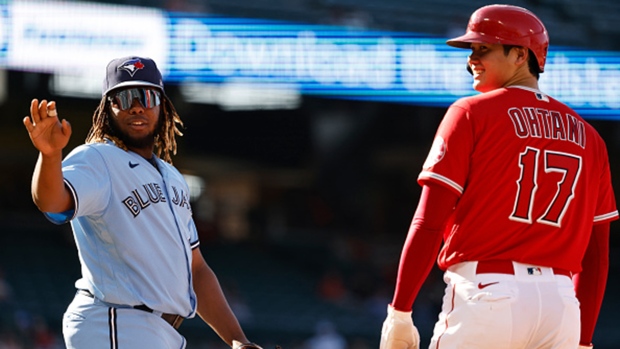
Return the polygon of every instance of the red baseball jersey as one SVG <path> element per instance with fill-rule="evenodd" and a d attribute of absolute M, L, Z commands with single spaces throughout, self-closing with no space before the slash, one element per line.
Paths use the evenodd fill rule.
<path fill-rule="evenodd" d="M 419 183 L 438 182 L 461 195 L 444 231 L 444 244 L 437 260 L 442 270 L 462 261 L 508 260 L 570 270 L 578 273 L 581 269 L 581 261 L 588 244 L 593 224 L 618 219 L 606 145 L 595 129 L 569 107 L 537 90 L 523 87 L 509 87 L 458 100 L 448 110 L 439 127 L 428 157 L 418 178 Z"/>

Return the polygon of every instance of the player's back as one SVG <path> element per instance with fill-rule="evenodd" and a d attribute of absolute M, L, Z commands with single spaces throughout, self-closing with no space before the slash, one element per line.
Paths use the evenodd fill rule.
<path fill-rule="evenodd" d="M 606 214 L 613 214 L 614 208 L 605 204 L 604 196 L 614 196 L 611 187 L 607 184 L 609 173 L 607 153 L 604 143 L 594 128 L 567 106 L 536 90 L 513 86 L 456 101 L 447 113 L 458 113 L 460 119 L 470 128 L 471 138 L 467 135 L 460 155 L 466 170 L 455 171 L 452 179 L 457 183 L 462 182 L 463 192 L 446 232 L 447 241 L 440 257 L 440 264 L 445 266 L 467 260 L 510 260 L 579 271 L 580 261 L 588 242 L 592 224 L 597 219 L 604 220 Z M 456 146 L 448 144 L 448 154 Z"/>

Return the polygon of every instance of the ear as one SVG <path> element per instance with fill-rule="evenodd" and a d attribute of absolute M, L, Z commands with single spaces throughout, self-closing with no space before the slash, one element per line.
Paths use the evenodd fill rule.
<path fill-rule="evenodd" d="M 523 64 L 527 65 L 528 64 L 529 56 L 529 49 L 525 47 L 514 47 L 513 49 L 516 54 L 515 64 L 519 66 L 523 65 Z"/>

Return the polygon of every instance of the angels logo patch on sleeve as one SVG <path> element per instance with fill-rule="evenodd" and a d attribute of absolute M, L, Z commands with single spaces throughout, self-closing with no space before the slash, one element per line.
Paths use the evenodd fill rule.
<path fill-rule="evenodd" d="M 428 155 L 423 165 L 423 169 L 427 169 L 433 166 L 443 159 L 447 150 L 447 146 L 444 140 L 441 136 L 437 136 L 434 140 Z"/>

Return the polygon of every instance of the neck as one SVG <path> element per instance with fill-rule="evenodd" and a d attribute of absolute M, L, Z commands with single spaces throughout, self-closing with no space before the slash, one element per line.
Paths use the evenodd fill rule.
<path fill-rule="evenodd" d="M 128 149 L 134 152 L 139 155 L 148 160 L 152 158 L 153 156 L 153 148 L 142 148 L 128 147 Z"/>
<path fill-rule="evenodd" d="M 529 72 L 529 68 L 525 67 L 521 67 L 514 76 L 505 83 L 503 87 L 516 86 L 522 86 L 538 90 L 539 88 L 538 83 L 538 79 Z"/>
<path fill-rule="evenodd" d="M 537 81 L 532 82 L 530 81 L 516 81 L 516 82 L 504 85 L 504 87 L 517 86 L 527 87 L 532 89 L 539 90 L 539 87 Z"/>
<path fill-rule="evenodd" d="M 153 154 L 154 148 L 153 146 L 138 147 L 132 146 L 128 146 L 119 138 L 115 136 L 107 135 L 106 134 L 106 138 L 110 139 L 117 146 L 122 149 L 126 151 L 131 151 L 139 155 L 148 160 L 152 158 Z"/>

